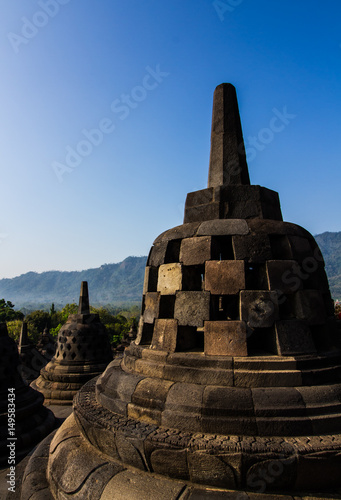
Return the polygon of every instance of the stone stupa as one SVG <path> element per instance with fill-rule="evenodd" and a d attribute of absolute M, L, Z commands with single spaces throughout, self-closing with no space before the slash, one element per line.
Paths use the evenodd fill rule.
<path fill-rule="evenodd" d="M 13 456 L 17 462 L 48 434 L 52 431 L 56 424 L 55 418 L 52 412 L 43 406 L 44 396 L 26 385 L 21 376 L 19 368 L 20 362 L 17 345 L 13 339 L 9 337 L 6 324 L 0 322 L 0 466 L 8 466 L 14 463 L 8 461 Z"/>
<path fill-rule="evenodd" d="M 144 283 L 142 312 L 137 339 L 125 350 L 123 359 L 114 360 L 100 377 L 84 385 L 74 400 L 74 412 L 52 438 L 47 439 L 36 452 L 36 457 L 43 457 L 51 441 L 45 475 L 39 484 L 55 498 L 136 499 L 264 499 L 300 499 L 316 492 L 314 498 L 339 498 L 335 492 L 341 487 L 341 366 L 340 335 L 333 314 L 333 306 L 321 254 L 313 237 L 305 230 L 294 224 L 283 222 L 277 193 L 263 187 L 250 184 L 235 89 L 231 84 L 222 84 L 215 89 L 208 188 L 187 195 L 184 224 L 167 231 L 156 239 L 149 254 Z"/>
<path fill-rule="evenodd" d="M 46 403 L 54 404 L 71 405 L 74 396 L 83 385 L 92 378 L 100 375 L 113 358 L 109 339 L 104 325 L 100 322 L 99 315 L 90 313 L 89 299 L 87 282 L 82 282 L 79 303 L 78 313 L 69 315 L 66 323 L 59 331 L 55 355 L 47 365 L 41 369 L 40 376 L 30 385 L 44 394 Z"/>

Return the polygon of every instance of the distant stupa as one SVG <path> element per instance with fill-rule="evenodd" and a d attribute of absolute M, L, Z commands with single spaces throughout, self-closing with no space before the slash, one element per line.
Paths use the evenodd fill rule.
<path fill-rule="evenodd" d="M 98 314 L 90 314 L 88 287 L 87 282 L 82 282 L 78 310 L 78 314 L 70 314 L 65 325 L 59 331 L 55 355 L 47 365 L 41 369 L 40 376 L 32 383 L 32 387 L 44 394 L 46 402 L 57 404 L 71 405 L 74 396 L 77 392 L 88 380 L 101 374 L 113 357 L 109 340 L 105 327 L 100 321 Z"/>

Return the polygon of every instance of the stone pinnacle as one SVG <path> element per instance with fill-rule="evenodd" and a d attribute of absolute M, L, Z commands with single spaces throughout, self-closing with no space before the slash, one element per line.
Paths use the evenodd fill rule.
<path fill-rule="evenodd" d="M 23 321 L 22 325 L 19 342 L 19 353 L 23 353 L 22 352 L 26 346 L 27 347 L 29 345 L 27 327 L 27 322 Z"/>
<path fill-rule="evenodd" d="M 90 314 L 89 296 L 88 291 L 88 284 L 86 281 L 82 281 L 79 301 L 78 314 Z"/>
<path fill-rule="evenodd" d="M 244 148 L 244 144 L 235 87 L 232 84 L 224 83 L 216 87 L 214 94 L 212 119 L 211 142 L 210 161 L 209 168 L 208 187 L 216 187 L 226 184 L 240 184 L 249 185 L 250 181 Z"/>

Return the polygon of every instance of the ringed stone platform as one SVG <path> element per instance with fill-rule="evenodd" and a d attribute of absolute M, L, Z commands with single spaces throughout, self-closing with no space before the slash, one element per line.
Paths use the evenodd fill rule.
<path fill-rule="evenodd" d="M 340 498 L 341 476 L 341 342 L 321 253 L 313 237 L 300 226 L 282 221 L 278 194 L 263 187 L 250 185 L 235 90 L 231 84 L 222 84 L 215 89 L 208 188 L 187 195 L 184 223 L 160 235 L 153 244 L 146 266 L 141 316 L 137 338 L 124 352 L 123 359 L 114 359 L 99 378 L 84 385 L 75 398 L 73 414 L 43 446 L 49 446 L 49 455 L 42 481 L 53 498 L 136 499 L 261 499 Z"/>
<path fill-rule="evenodd" d="M 33 388 L 43 393 L 47 403 L 54 404 L 71 405 L 74 396 L 81 387 L 92 378 L 101 374 L 108 364 L 113 359 L 110 342 L 104 325 L 100 321 L 98 314 L 90 314 L 88 288 L 87 283 L 82 281 L 78 313 L 69 315 L 67 322 L 59 331 L 55 355 L 47 365 L 41 369 L 39 377 L 31 384 Z"/>

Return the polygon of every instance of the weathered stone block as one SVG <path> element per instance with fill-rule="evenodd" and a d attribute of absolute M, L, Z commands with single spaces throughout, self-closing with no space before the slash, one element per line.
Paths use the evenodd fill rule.
<path fill-rule="evenodd" d="M 315 290 L 298 290 L 295 295 L 295 313 L 297 318 L 305 320 L 312 325 L 325 323 L 326 319 L 326 312 L 322 295 L 319 291 Z"/>
<path fill-rule="evenodd" d="M 144 309 L 143 318 L 145 323 L 149 323 L 152 324 L 159 314 L 160 297 L 160 293 L 158 292 L 149 292 L 147 293 L 146 293 L 143 300 L 144 300 Z"/>
<path fill-rule="evenodd" d="M 221 236 L 230 235 L 245 235 L 249 233 L 249 228 L 246 221 L 243 219 L 225 219 L 227 220 L 219 219 L 215 219 L 217 220 L 206 221 L 200 224 L 197 233 L 198 236 L 213 235 Z"/>
<path fill-rule="evenodd" d="M 226 295 L 239 293 L 239 291 L 245 288 L 245 265 L 244 261 L 234 261 L 209 261 L 205 263 L 205 289 L 215 295 Z"/>
<path fill-rule="evenodd" d="M 170 389 L 167 396 L 165 406 L 162 416 L 162 426 L 185 430 L 193 432 L 198 432 L 202 430 L 201 421 L 201 409 L 204 387 L 196 384 L 182 383 L 175 383 Z"/>
<path fill-rule="evenodd" d="M 242 356 L 247 356 L 247 331 L 245 322 L 241 321 L 205 321 L 204 328 L 204 334 L 205 344 L 204 351 L 206 355 Z"/>
<path fill-rule="evenodd" d="M 131 399 L 134 404 L 147 408 L 154 409 L 163 410 L 165 401 L 169 390 L 173 383 L 173 382 L 165 380 L 161 380 L 154 378 L 146 378 L 141 380 L 136 387 Z"/>
<path fill-rule="evenodd" d="M 265 235 L 261 234 L 259 235 L 233 236 L 232 240 L 233 244 L 234 254 L 236 260 L 244 260 L 249 263 L 264 262 L 272 259 L 272 253 L 269 238 Z"/>
<path fill-rule="evenodd" d="M 309 326 L 304 321 L 292 320 L 285 320 L 283 321 L 279 321 L 275 323 L 276 331 L 276 338 L 277 350 L 279 355 L 291 355 L 306 354 L 316 352 L 316 349 L 314 344 Z"/>
<path fill-rule="evenodd" d="M 268 282 L 270 290 L 278 290 L 284 293 L 293 293 L 298 290 L 302 288 L 302 279 L 297 271 L 297 265 L 296 261 L 290 260 L 271 260 L 266 263 Z"/>
<path fill-rule="evenodd" d="M 153 451 L 150 457 L 150 460 L 152 467 L 153 472 L 175 478 L 189 480 L 189 475 L 187 461 L 187 450 L 175 450 L 164 448 L 166 449 L 157 450 Z"/>
<path fill-rule="evenodd" d="M 208 292 L 192 291 L 185 291 L 183 292 L 177 292 L 176 296 L 174 312 L 174 318 L 178 320 L 179 325 L 186 326 L 202 327 L 205 321 L 209 319 L 210 307 L 210 295 Z"/>
<path fill-rule="evenodd" d="M 191 207 L 199 205 L 204 205 L 212 202 L 214 197 L 214 188 L 206 188 L 204 189 L 188 193 L 186 199 L 186 207 Z"/>
<path fill-rule="evenodd" d="M 220 214 L 220 204 L 217 202 L 213 202 L 205 205 L 200 205 L 186 208 L 185 212 L 184 221 L 186 223 L 196 222 L 200 222 L 206 220 L 218 219 Z"/>
<path fill-rule="evenodd" d="M 211 258 L 212 238 L 208 236 L 206 237 L 199 237 L 189 238 L 182 240 L 180 252 L 180 262 L 187 266 L 197 265 L 204 264 L 206 260 L 210 260 Z"/>
<path fill-rule="evenodd" d="M 149 257 L 147 264 L 148 266 L 157 267 L 164 263 L 167 249 L 168 242 L 166 241 L 162 241 L 158 243 L 155 243 L 153 247 L 151 249 Z"/>
<path fill-rule="evenodd" d="M 304 258 L 312 256 L 312 251 L 309 240 L 305 238 L 298 236 L 289 236 L 289 240 L 293 256 L 294 259 L 298 261 L 302 261 Z"/>
<path fill-rule="evenodd" d="M 168 295 L 173 295 L 177 291 L 182 289 L 182 267 L 180 263 L 175 263 L 171 264 L 164 264 L 159 267 L 159 271 L 157 289 L 161 294 Z"/>
<path fill-rule="evenodd" d="M 264 328 L 271 327 L 278 318 L 279 311 L 278 304 L 277 292 L 273 291 L 240 291 L 240 319 L 248 324 L 252 328 Z"/>
<path fill-rule="evenodd" d="M 204 453 L 196 452 L 188 454 L 188 459 L 191 481 L 198 484 L 202 484 L 219 486 L 231 489 L 236 489 L 236 482 L 233 468 L 217 457 Z M 193 494 L 192 500 L 196 498 L 205 498 L 199 493 L 197 497 Z M 212 500 L 216 497 L 211 496 Z M 210 496 L 206 496 L 207 500 Z M 215 499 L 219 500 L 219 496 Z M 239 498 L 242 500 L 243 496 Z"/>
<path fill-rule="evenodd" d="M 177 337 L 178 329 L 178 322 L 174 319 L 157 319 L 155 321 L 153 337 L 152 344 L 152 349 L 156 349 L 169 352 L 174 352 L 176 348 Z"/>

